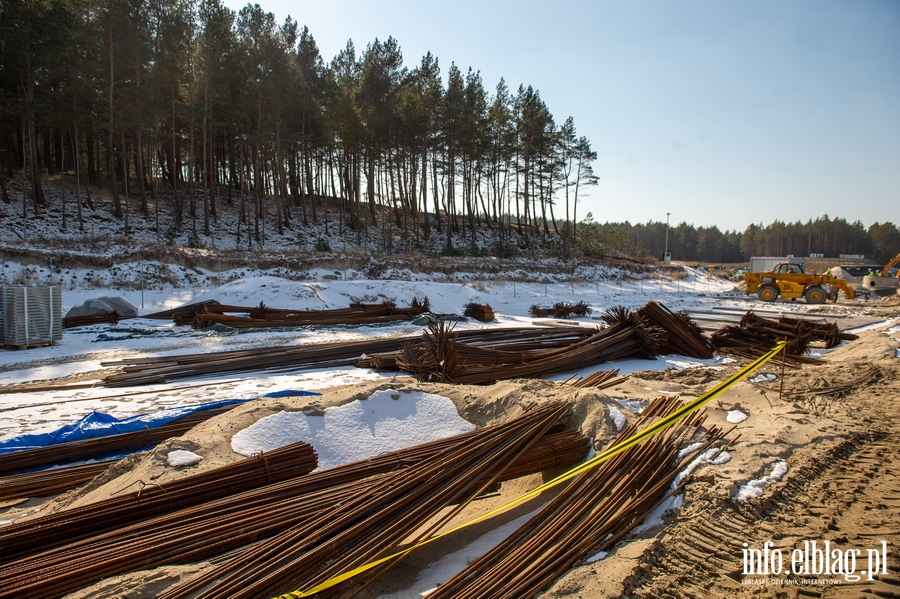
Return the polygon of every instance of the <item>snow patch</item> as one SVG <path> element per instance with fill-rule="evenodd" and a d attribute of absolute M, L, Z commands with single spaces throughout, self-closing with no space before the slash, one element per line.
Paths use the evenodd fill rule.
<path fill-rule="evenodd" d="M 678 460 L 682 459 L 683 457 L 696 451 L 702 447 L 702 443 L 697 442 L 690 445 L 680 450 L 678 454 Z"/>
<path fill-rule="evenodd" d="M 729 452 L 725 451 L 721 451 L 718 456 L 709 462 L 710 464 L 717 465 L 725 464 L 731 460 L 731 456 Z"/>
<path fill-rule="evenodd" d="M 656 526 L 664 523 L 663 517 L 666 511 L 672 509 L 680 509 L 684 504 L 684 498 L 683 493 L 669 497 L 648 514 L 645 518 L 643 523 L 632 530 L 633 534 L 639 535 Z"/>
<path fill-rule="evenodd" d="M 758 479 L 754 479 L 749 481 L 738 490 L 733 499 L 740 501 L 747 501 L 752 498 L 756 498 L 762 496 L 765 487 L 781 479 L 788 470 L 787 462 L 783 461 L 774 462 L 774 465 L 771 474 Z"/>
<path fill-rule="evenodd" d="M 631 400 L 625 399 L 613 398 L 617 403 L 623 407 L 628 409 L 637 414 L 640 414 L 643 410 L 649 403 L 648 401 L 640 400 Z"/>
<path fill-rule="evenodd" d="M 676 476 L 670 488 L 674 490 L 697 468 L 704 464 L 719 464 L 724 463 L 730 460 L 730 455 L 723 461 L 718 461 L 722 456 L 719 452 L 719 448 L 710 448 L 693 460 L 680 472 Z M 679 453 L 679 458 L 700 448 L 700 443 L 688 447 Z"/>
<path fill-rule="evenodd" d="M 596 456 L 596 451 L 594 447 L 594 439 L 592 436 L 589 440 L 589 448 L 586 456 L 583 460 L 586 462 L 592 459 Z"/>
<path fill-rule="evenodd" d="M 417 592 L 425 598 L 437 586 L 450 579 L 489 551 L 513 533 L 537 513 L 536 509 L 483 535 L 464 547 L 432 563 L 419 572 L 417 579 L 413 586 L 414 589 L 424 587 L 429 590 Z M 409 599 L 412 593 L 408 590 L 382 595 L 382 599 Z"/>
<path fill-rule="evenodd" d="M 689 463 L 682 471 L 678 473 L 670 486 L 670 490 L 674 491 L 698 467 L 703 464 L 721 465 L 730 461 L 731 457 L 727 452 L 721 451 L 717 448 L 710 448 Z M 656 526 L 664 523 L 663 517 L 666 511 L 672 509 L 680 509 L 684 504 L 684 494 L 678 494 L 669 497 L 646 516 L 642 524 L 634 528 L 633 534 L 639 535 Z M 679 451 L 678 460 L 702 447 L 702 443 L 694 443 L 684 448 Z"/>
<path fill-rule="evenodd" d="M 307 441 L 317 451 L 320 470 L 363 459 L 382 453 L 396 450 L 475 430 L 475 426 L 460 417 L 453 402 L 449 398 L 422 392 L 397 392 L 390 389 L 374 392 L 368 399 L 326 409 L 321 416 L 285 411 L 268 416 L 235 434 L 232 439 L 232 449 L 242 455 L 249 456 L 262 451 L 270 451 L 297 441 Z"/>
<path fill-rule="evenodd" d="M 859 333 L 873 330 L 877 330 L 894 325 L 896 323 L 896 319 L 889 319 L 884 321 L 883 321 L 843 331 L 845 333 L 859 334 Z"/>
<path fill-rule="evenodd" d="M 777 376 L 773 374 L 761 374 L 747 380 L 752 383 L 767 382 L 776 380 Z"/>
<path fill-rule="evenodd" d="M 587 563 L 592 563 L 604 559 L 608 556 L 608 552 L 604 551 L 601 551 L 587 558 Z"/>
<path fill-rule="evenodd" d="M 200 462 L 203 458 L 199 455 L 193 452 L 185 450 L 174 450 L 169 453 L 167 457 L 167 464 L 171 467 L 186 467 Z"/>
<path fill-rule="evenodd" d="M 622 412 L 614 406 L 608 406 L 610 418 L 612 419 L 618 431 L 623 430 L 627 424 L 627 420 Z"/>
<path fill-rule="evenodd" d="M 746 420 L 749 416 L 741 410 L 733 410 L 728 412 L 726 419 L 730 423 L 737 424 L 742 422 Z"/>

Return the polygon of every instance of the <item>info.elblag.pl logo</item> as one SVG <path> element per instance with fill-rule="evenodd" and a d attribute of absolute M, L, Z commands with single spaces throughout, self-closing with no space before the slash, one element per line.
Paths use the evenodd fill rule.
<path fill-rule="evenodd" d="M 831 541 L 804 540 L 801 545 L 788 552 L 774 546 L 773 541 L 766 541 L 761 548 L 751 548 L 747 542 L 743 543 L 743 574 L 747 577 L 757 576 L 766 578 L 744 578 L 743 584 L 778 584 L 782 585 L 837 584 L 860 581 L 862 577 L 871 582 L 876 575 L 888 575 L 888 546 L 886 541 L 881 541 L 879 546 L 872 548 L 842 548 L 832 545 Z"/>

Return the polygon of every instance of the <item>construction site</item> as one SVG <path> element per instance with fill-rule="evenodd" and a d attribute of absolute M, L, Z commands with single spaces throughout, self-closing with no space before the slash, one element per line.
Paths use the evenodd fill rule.
<path fill-rule="evenodd" d="M 237 281 L 203 293 L 156 292 L 132 315 L 115 311 L 62 318 L 59 340 L 3 353 L 0 392 L 0 597 L 139 598 L 214 597 L 508 598 L 881 597 L 900 596 L 900 510 L 896 383 L 900 369 L 900 297 L 860 297 L 827 304 L 760 300 L 707 273 L 685 268 L 683 277 L 616 279 L 591 283 L 449 283 L 363 280 L 302 283 L 267 276 Z M 68 309 L 91 294 L 83 290 L 61 300 Z"/>

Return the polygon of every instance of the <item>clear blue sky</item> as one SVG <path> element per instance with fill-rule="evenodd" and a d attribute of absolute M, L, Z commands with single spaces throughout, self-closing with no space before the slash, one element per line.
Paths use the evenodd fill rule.
<path fill-rule="evenodd" d="M 491 91 L 502 76 L 513 91 L 522 83 L 538 90 L 559 124 L 572 115 L 579 135 L 587 135 L 599 157 L 594 167 L 601 181 L 579 205 L 579 218 L 591 210 L 597 221 L 665 221 L 668 211 L 673 222 L 742 230 L 751 223 L 805 220 L 826 214 L 869 224 L 888 220 L 900 225 L 900 2 L 893 0 L 832 1 L 710 0 L 530 1 L 461 0 L 437 5 L 405 0 L 343 0 L 339 2 L 260 0 L 260 6 L 282 20 L 287 14 L 309 28 L 327 62 L 352 38 L 360 53 L 373 39 L 397 38 L 407 66 L 413 68 L 428 50 L 438 58 L 444 75 L 451 62 L 480 71 L 486 88 Z M 247 2 L 224 0 L 235 11 Z"/>

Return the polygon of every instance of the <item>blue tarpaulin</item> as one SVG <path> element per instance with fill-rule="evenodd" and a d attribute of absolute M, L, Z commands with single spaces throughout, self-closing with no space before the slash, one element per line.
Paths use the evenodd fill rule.
<path fill-rule="evenodd" d="M 91 412 L 75 423 L 64 426 L 52 432 L 25 434 L 0 441 L 0 455 L 16 451 L 45 447 L 65 443 L 148 429 L 156 428 L 195 412 L 227 405 L 241 403 L 261 398 L 306 395 L 320 395 L 314 392 L 290 390 L 269 393 L 257 398 L 223 400 L 178 407 L 168 408 L 151 413 L 141 414 L 121 419 L 102 412 Z"/>

